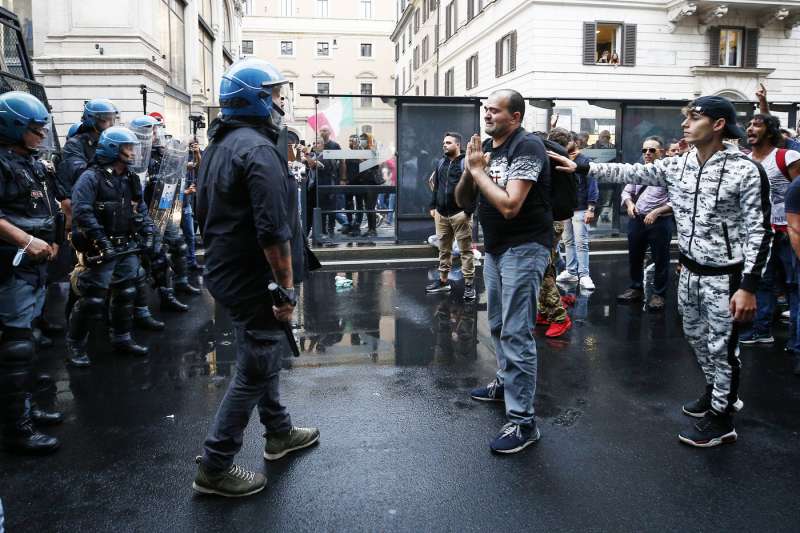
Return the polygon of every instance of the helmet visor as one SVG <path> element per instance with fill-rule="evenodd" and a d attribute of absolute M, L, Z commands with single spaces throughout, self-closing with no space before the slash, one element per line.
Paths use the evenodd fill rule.
<path fill-rule="evenodd" d="M 28 149 L 51 153 L 55 151 L 55 144 L 50 123 L 43 124 L 31 121 L 26 129 L 26 146 Z"/>
<path fill-rule="evenodd" d="M 102 113 L 98 113 L 94 115 L 94 118 L 96 126 L 99 131 L 103 131 L 108 128 L 115 126 L 117 121 L 117 114 L 110 112 L 106 112 Z"/>

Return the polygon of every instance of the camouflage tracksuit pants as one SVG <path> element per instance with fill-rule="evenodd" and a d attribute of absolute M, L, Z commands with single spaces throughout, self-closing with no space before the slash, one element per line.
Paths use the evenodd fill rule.
<path fill-rule="evenodd" d="M 729 303 L 732 296 L 738 288 L 740 275 L 699 275 L 683 268 L 680 275 L 678 290 L 678 306 L 682 316 L 684 334 L 694 351 L 705 378 L 707 384 L 713 386 L 712 399 L 712 409 L 719 413 L 733 412 L 732 405 L 737 401 L 741 366 L 738 343 L 738 328 L 729 309 Z"/>
<path fill-rule="evenodd" d="M 545 271 L 538 298 L 538 311 L 549 323 L 560 323 L 565 321 L 567 317 L 567 313 L 563 306 L 560 293 L 556 283 L 556 275 L 555 266 L 559 258 L 558 249 L 564 229 L 564 223 L 559 221 L 553 223 L 554 232 L 550 263 Z"/>

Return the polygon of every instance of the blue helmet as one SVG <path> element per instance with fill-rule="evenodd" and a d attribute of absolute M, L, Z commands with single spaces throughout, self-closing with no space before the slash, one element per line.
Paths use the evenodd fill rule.
<path fill-rule="evenodd" d="M 13 143 L 18 143 L 22 141 L 22 136 L 31 125 L 38 125 L 42 127 L 49 126 L 50 116 L 46 107 L 39 99 L 29 93 L 18 91 L 11 91 L 0 95 L 0 139 Z"/>
<path fill-rule="evenodd" d="M 97 119 L 111 120 L 115 122 L 118 117 L 118 111 L 114 103 L 106 99 L 92 99 L 85 103 L 84 110 L 81 121 L 88 126 L 97 129 Z"/>
<path fill-rule="evenodd" d="M 79 129 L 82 124 L 81 122 L 79 122 L 72 124 L 69 128 L 67 134 L 67 139 L 71 138 L 73 136 L 77 133 Z"/>
<path fill-rule="evenodd" d="M 235 62 L 222 77 L 219 99 L 223 118 L 243 116 L 265 118 L 269 116 L 272 108 L 272 87 L 288 82 L 275 67 L 266 61 L 255 58 L 246 58 Z"/>
<path fill-rule="evenodd" d="M 99 161 L 106 163 L 112 162 L 120 159 L 120 151 L 123 145 L 130 144 L 136 146 L 140 144 L 140 142 L 135 134 L 126 127 L 114 127 L 108 128 L 102 132 L 98 141 L 95 155 Z M 123 160 L 127 163 L 131 163 L 133 161 Z"/>
<path fill-rule="evenodd" d="M 152 127 L 161 123 L 153 117 L 149 115 L 144 115 L 136 118 L 131 121 L 130 124 L 131 127 L 139 128 L 143 128 Z"/>

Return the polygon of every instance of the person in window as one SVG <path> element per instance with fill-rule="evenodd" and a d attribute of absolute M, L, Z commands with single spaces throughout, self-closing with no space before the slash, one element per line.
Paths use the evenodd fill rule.
<path fill-rule="evenodd" d="M 616 52 L 612 52 L 609 62 L 612 65 L 618 65 L 620 64 L 620 60 L 619 56 Z"/>
<path fill-rule="evenodd" d="M 603 51 L 600 57 L 597 62 L 599 64 L 608 64 L 609 62 L 609 52 L 610 51 L 607 50 Z"/>
<path fill-rule="evenodd" d="M 611 142 L 611 133 L 607 130 L 602 130 L 599 134 L 598 140 L 592 146 L 593 149 L 611 149 L 616 147 Z"/>

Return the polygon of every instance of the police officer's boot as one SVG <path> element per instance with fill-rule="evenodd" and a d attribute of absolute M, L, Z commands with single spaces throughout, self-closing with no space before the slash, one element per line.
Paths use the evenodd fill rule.
<path fill-rule="evenodd" d="M 53 340 L 46 336 L 44 334 L 41 329 L 37 328 L 33 328 L 33 337 L 35 344 L 38 349 L 47 349 L 52 348 L 54 344 Z"/>
<path fill-rule="evenodd" d="M 189 306 L 179 301 L 175 296 L 174 290 L 168 287 L 159 287 L 159 292 L 162 310 L 185 312 L 189 311 Z"/>
<path fill-rule="evenodd" d="M 145 278 L 138 278 L 135 283 L 136 294 L 134 304 L 134 325 L 139 328 L 152 331 L 162 331 L 165 327 L 165 323 L 154 318 L 152 315 L 147 303 L 147 286 Z"/>
<path fill-rule="evenodd" d="M 192 295 L 199 295 L 202 291 L 198 288 L 191 285 L 188 280 L 186 256 L 187 245 L 182 240 L 179 245 L 170 245 L 170 253 L 171 263 L 174 274 L 174 289 L 176 293 Z"/>
<path fill-rule="evenodd" d="M 0 402 L 3 422 L 2 439 L 3 447 L 10 452 L 41 454 L 53 452 L 61 445 L 57 439 L 41 433 L 37 431 L 31 418 L 30 393 L 26 389 L 30 383 L 30 374 L 35 350 L 35 346 L 30 330 L 6 328 L 3 335 L 3 341 L 0 345 Z"/>
<path fill-rule="evenodd" d="M 129 282 L 112 289 L 111 304 L 111 342 L 112 346 L 116 352 L 137 356 L 146 356 L 148 353 L 148 348 L 137 344 L 133 339 L 131 333 L 133 326 L 133 305 L 136 295 L 136 289 L 133 284 Z"/>
<path fill-rule="evenodd" d="M 91 363 L 87 353 L 87 343 L 90 325 L 94 321 L 102 320 L 107 290 L 98 288 L 87 288 L 82 296 L 76 301 L 69 318 L 68 331 L 66 339 L 67 355 L 67 363 L 76 367 L 88 367 Z"/>

